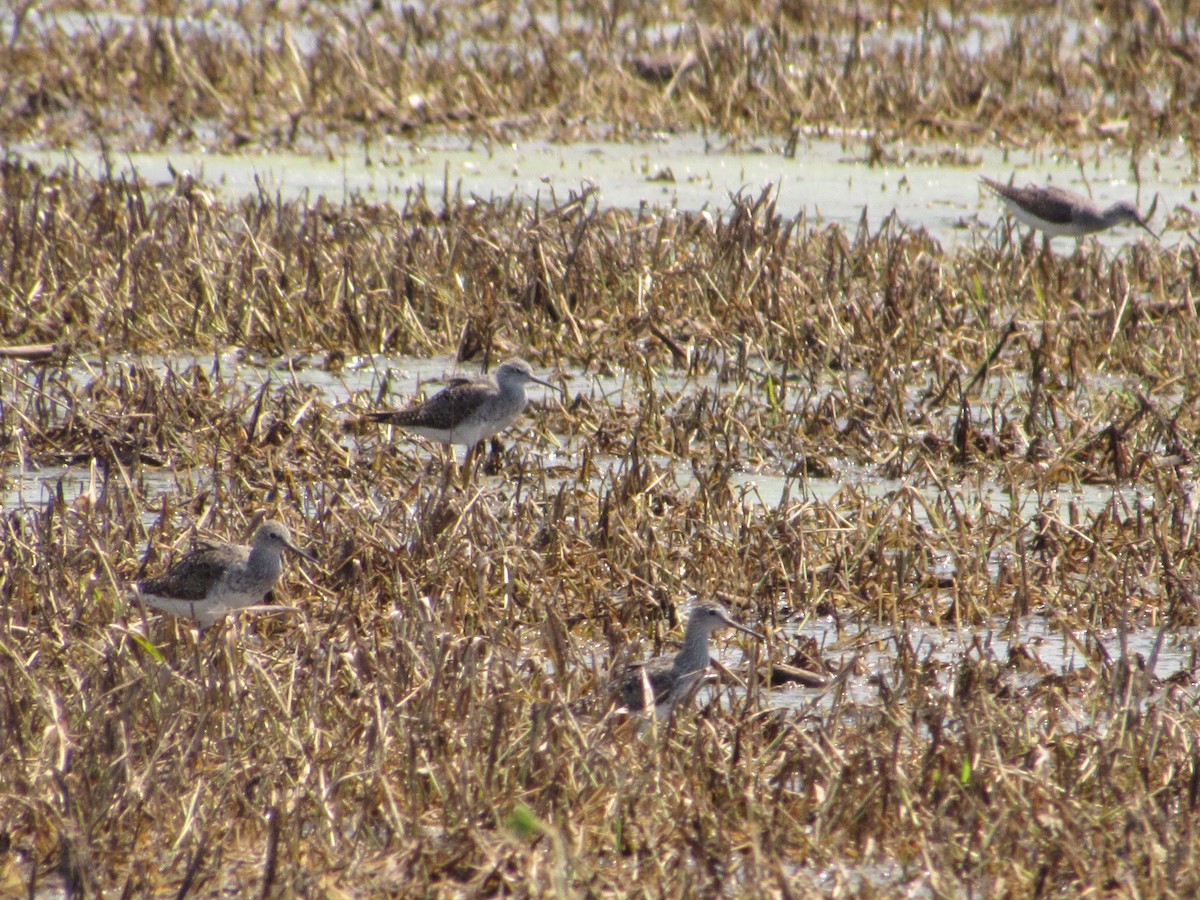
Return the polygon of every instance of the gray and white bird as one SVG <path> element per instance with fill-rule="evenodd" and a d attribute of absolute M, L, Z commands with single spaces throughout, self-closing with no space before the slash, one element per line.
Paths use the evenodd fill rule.
<path fill-rule="evenodd" d="M 408 431 L 442 443 L 463 445 L 469 449 L 482 440 L 503 431 L 525 410 L 527 404 L 526 385 L 531 382 L 555 389 L 554 385 L 535 376 L 529 364 L 520 358 L 504 362 L 497 368 L 495 379 L 476 380 L 461 378 L 452 379 L 448 386 L 425 401 L 402 410 L 367 413 L 364 418 L 368 421 L 398 426 Z"/>
<path fill-rule="evenodd" d="M 282 554 L 286 549 L 314 562 L 316 558 L 293 543 L 290 533 L 284 523 L 269 519 L 257 529 L 251 546 L 223 543 L 197 549 L 183 556 L 163 575 L 138 582 L 135 593 L 146 605 L 197 622 L 203 630 L 231 612 L 258 605 L 278 582 L 283 571 Z"/>
<path fill-rule="evenodd" d="M 1136 206 L 1128 202 L 1118 202 L 1103 209 L 1087 198 L 1058 187 L 1033 185 L 1018 187 L 983 177 L 980 182 L 1003 202 L 1012 215 L 1022 222 L 1041 231 L 1049 238 L 1061 236 L 1079 237 L 1106 230 L 1124 222 L 1136 224 L 1158 239 Z"/>
<path fill-rule="evenodd" d="M 718 628 L 730 627 L 761 640 L 762 635 L 736 622 L 721 603 L 714 601 L 704 601 L 695 605 L 689 614 L 682 649 L 672 656 L 660 656 L 645 662 L 631 665 L 613 686 L 620 703 L 633 712 L 644 711 L 647 697 L 652 698 L 658 717 L 666 715 L 680 701 L 694 692 L 710 663 L 709 642 L 712 632 Z"/>

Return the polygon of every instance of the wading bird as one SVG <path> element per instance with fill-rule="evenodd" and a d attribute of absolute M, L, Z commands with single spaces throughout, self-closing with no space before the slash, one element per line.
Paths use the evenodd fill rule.
<path fill-rule="evenodd" d="M 764 636 L 734 621 L 724 606 L 716 601 L 705 601 L 695 605 L 688 618 L 682 650 L 672 656 L 661 656 L 645 662 L 631 665 L 615 684 L 614 689 L 621 703 L 632 711 L 644 711 L 647 699 L 654 705 L 657 715 L 661 718 L 669 714 L 676 704 L 694 694 L 709 665 L 709 642 L 712 631 L 724 627 L 730 627 L 762 640 Z"/>
<path fill-rule="evenodd" d="M 288 550 L 315 562 L 315 557 L 294 544 L 285 524 L 271 519 L 257 529 L 251 546 L 223 543 L 195 550 L 185 555 L 164 575 L 138 582 L 136 595 L 147 605 L 174 615 L 195 620 L 203 630 L 231 612 L 256 607 L 275 586 L 282 574 L 282 553 Z"/>
<path fill-rule="evenodd" d="M 1032 185 L 1017 187 L 984 177 L 981 182 L 1003 202 L 1009 211 L 1020 221 L 1043 232 L 1047 239 L 1060 236 L 1079 237 L 1106 230 L 1124 222 L 1136 224 L 1158 239 L 1136 207 L 1129 202 L 1118 202 L 1103 209 L 1086 198 L 1058 187 Z"/>
<path fill-rule="evenodd" d="M 497 368 L 495 380 L 453 379 L 447 387 L 423 402 L 402 410 L 367 413 L 364 417 L 366 421 L 394 425 L 437 442 L 466 446 L 468 455 L 477 443 L 504 430 L 523 412 L 527 404 L 526 385 L 531 382 L 555 389 L 554 385 L 535 376 L 529 364 L 523 360 L 514 359 L 505 362 Z"/>

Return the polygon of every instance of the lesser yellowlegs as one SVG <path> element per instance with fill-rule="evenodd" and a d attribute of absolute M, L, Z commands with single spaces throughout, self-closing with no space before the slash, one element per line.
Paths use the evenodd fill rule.
<path fill-rule="evenodd" d="M 195 550 L 184 555 L 166 574 L 137 583 L 137 593 L 146 604 L 174 615 L 192 619 L 205 629 L 229 613 L 259 604 L 282 576 L 282 551 L 289 550 L 315 562 L 315 557 L 294 544 L 286 525 L 270 519 L 257 529 L 251 546 L 224 543 Z"/>
<path fill-rule="evenodd" d="M 445 444 L 456 444 L 471 448 L 480 441 L 504 430 L 523 412 L 527 403 L 526 386 L 530 381 L 554 389 L 554 385 L 535 376 L 529 364 L 523 360 L 514 359 L 503 363 L 497 368 L 495 380 L 488 379 L 479 381 L 462 378 L 453 379 L 448 386 L 422 403 L 403 410 L 367 413 L 365 418 L 370 421 L 399 426 L 406 430 Z"/>
<path fill-rule="evenodd" d="M 651 699 L 659 716 L 667 714 L 682 699 L 694 692 L 709 665 L 709 642 L 712 631 L 719 628 L 730 627 L 762 640 L 763 636 L 733 620 L 723 605 L 715 601 L 705 601 L 694 606 L 688 618 L 682 650 L 672 656 L 664 656 L 630 666 L 615 686 L 621 703 L 632 711 L 644 711 L 646 699 Z"/>
<path fill-rule="evenodd" d="M 1157 239 L 1158 235 L 1152 231 L 1136 206 L 1128 202 L 1118 202 L 1103 209 L 1085 197 L 1054 186 L 1031 185 L 1018 187 L 983 177 L 981 182 L 999 198 L 1017 219 L 1041 231 L 1049 238 L 1064 236 L 1078 237 L 1102 231 L 1123 223 L 1133 223 L 1144 229 Z"/>

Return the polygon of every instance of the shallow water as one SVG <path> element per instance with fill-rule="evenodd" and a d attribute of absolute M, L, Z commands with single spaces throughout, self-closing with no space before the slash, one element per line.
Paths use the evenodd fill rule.
<path fill-rule="evenodd" d="M 767 139 L 745 147 L 711 144 L 699 135 L 674 135 L 643 143 L 587 142 L 563 146 L 540 141 L 487 146 L 451 136 L 340 147 L 334 157 L 276 152 L 232 155 L 172 151 L 128 154 L 112 161 L 115 172 L 136 175 L 153 184 L 170 182 L 169 168 L 190 173 L 232 198 L 265 193 L 314 203 L 319 196 L 338 203 L 354 198 L 402 205 L 409 191 L 424 190 L 430 202 L 440 206 L 444 194 L 484 198 L 516 198 L 526 203 L 552 204 L 594 187 L 601 207 L 635 210 L 645 206 L 722 216 L 735 195 L 755 197 L 770 187 L 781 216 L 806 215 L 814 227 L 833 223 L 856 230 L 864 217 L 873 229 L 894 212 L 906 227 L 925 229 L 947 248 L 981 239 L 1004 216 L 1002 206 L 979 186 L 979 175 L 1020 182 L 1052 183 L 1087 194 L 1103 205 L 1118 199 L 1138 200 L 1145 211 L 1159 194 L 1158 216 L 1178 205 L 1191 205 L 1194 184 L 1184 150 L 1143 160 L 1142 172 L 1153 173 L 1138 198 L 1128 161 L 1097 145 L 1083 155 L 1060 156 L 973 149 L 967 152 L 971 165 L 938 164 L 939 157 L 965 152 L 954 145 L 888 146 L 899 160 L 911 155 L 917 161 L 896 165 L 868 165 L 868 145 L 859 137 L 802 139 L 793 159 L 783 155 L 781 141 Z M 94 176 L 103 169 L 99 153 L 84 149 L 58 151 L 24 145 L 17 153 L 44 166 L 77 165 Z M 1118 228 L 1098 236 L 1101 243 L 1115 248 L 1147 237 L 1136 229 Z M 1075 243 L 1063 238 L 1054 243 L 1060 253 L 1071 253 Z M 1167 233 L 1165 247 L 1176 241 Z"/>
<path fill-rule="evenodd" d="M 897 642 L 902 641 L 912 648 L 912 658 L 919 661 L 929 660 L 942 664 L 938 675 L 942 690 L 952 690 L 957 664 L 969 656 L 997 663 L 1016 688 L 1027 687 L 1043 675 L 1067 675 L 1090 664 L 1081 650 L 1089 641 L 1099 644 L 1110 660 L 1142 658 L 1146 665 L 1145 676 L 1162 679 L 1181 671 L 1192 671 L 1197 648 L 1196 636 L 1180 631 L 1170 633 L 1151 628 L 1092 631 L 1070 630 L 1046 615 L 1028 615 L 1012 622 L 996 620 L 984 627 L 958 628 L 913 623 L 902 630 L 861 623 L 840 627 L 828 617 L 805 620 L 786 634 L 816 639 L 822 660 L 835 672 L 857 660 L 862 669 L 845 680 L 845 699 L 868 707 L 880 703 L 880 683 L 896 684 L 899 677 L 894 670 Z M 832 701 L 834 692 L 790 686 L 771 692 L 771 704 L 787 708 L 818 708 Z M 1025 668 L 1009 667 L 1010 652 L 1019 647 L 1032 658 Z M 1162 689 L 1158 688 L 1143 700 L 1150 703 Z"/>
<path fill-rule="evenodd" d="M 185 373 L 195 365 L 211 378 L 256 391 L 269 383 L 315 390 L 320 400 L 336 410 L 378 405 L 376 400 L 386 385 L 382 406 L 400 406 L 420 392 L 433 393 L 451 376 L 478 376 L 477 365 L 459 366 L 451 355 L 422 358 L 386 355 L 351 357 L 334 369 L 326 368 L 323 357 L 306 355 L 263 360 L 230 350 L 213 354 L 113 354 L 103 358 L 83 356 L 67 364 L 65 377 L 79 388 L 118 369 L 142 365 L 158 375 Z M 785 497 L 793 501 L 829 502 L 845 485 L 853 485 L 875 498 L 915 489 L 932 505 L 948 497 L 971 510 L 984 507 L 1023 517 L 1031 516 L 1051 502 L 1092 514 L 1116 502 L 1134 507 L 1145 501 L 1144 493 L 1135 488 L 1085 485 L 1046 492 L 1024 491 L 1015 496 L 1008 487 L 988 481 L 955 483 L 948 495 L 936 486 L 882 478 L 868 470 L 834 461 L 835 473 L 831 478 L 789 477 L 773 472 L 734 472 L 729 482 L 743 502 L 768 508 L 778 507 Z M 656 371 L 645 377 L 621 370 L 605 375 L 579 374 L 564 370 L 539 373 L 564 386 L 567 398 L 582 396 L 597 407 L 638 408 L 649 391 L 664 408 L 706 391 L 718 397 L 754 389 L 748 383 L 725 382 L 716 371 L 693 376 L 673 371 Z M 43 504 L 61 490 L 68 503 L 95 491 L 95 471 L 87 465 L 41 466 L 24 461 L 7 467 L 0 482 L 0 510 Z M 553 446 L 537 445 L 530 452 L 544 468 L 568 465 L 582 452 L 584 438 L 559 436 Z M 695 481 L 690 459 L 657 456 L 649 461 L 671 474 L 676 485 L 686 488 Z M 146 479 L 165 493 L 176 489 L 175 476 L 147 469 Z M 439 447 L 418 439 L 405 439 L 405 446 L 415 453 L 439 458 Z M 598 485 L 619 459 L 598 454 L 593 485 Z M 528 393 L 532 402 L 550 403 L 556 400 L 551 390 L 532 385 Z M 5 392 L 33 389 L 18 376 L 7 380 Z M 921 525 L 931 524 L 925 506 L 911 504 Z M 338 435 L 344 446 L 366 438 Z M 1105 382 L 1096 386 L 1101 391 L 1121 388 Z M 19 372 L 20 363 L 10 362 L 11 371 Z"/>
<path fill-rule="evenodd" d="M 777 631 L 770 648 L 759 648 L 757 659 L 760 668 L 769 658 L 784 662 L 791 656 L 790 639 L 796 637 L 814 638 L 829 672 L 827 686 L 814 688 L 791 684 L 763 690 L 767 705 L 817 716 L 833 713 L 852 716 L 884 704 L 884 697 L 902 687 L 907 675 L 896 666 L 898 644 L 902 643 L 911 650 L 908 663 L 917 667 L 922 678 L 936 678 L 937 690 L 953 696 L 960 664 L 968 659 L 995 664 L 1002 684 L 1017 693 L 1035 690 L 1043 678 L 1060 678 L 1095 666 L 1096 653 L 1116 664 L 1126 658 L 1139 674 L 1141 687 L 1129 696 L 1136 708 L 1144 709 L 1162 699 L 1171 686 L 1161 681 L 1179 673 L 1193 673 L 1198 641 L 1194 635 L 1182 631 L 1168 632 L 1150 628 L 1129 629 L 1123 634 L 1112 628 L 1100 631 L 1069 630 L 1051 616 L 1029 615 L 1012 622 L 997 620 L 981 627 L 957 628 L 913 623 L 900 629 L 861 623 L 838 625 L 829 618 L 808 619 Z M 745 678 L 751 641 L 736 635 L 732 640 L 716 637 L 712 653 L 718 663 Z M 1106 727 L 1081 710 L 1076 724 L 1081 728 Z M 696 702 L 703 704 L 718 698 L 711 686 L 699 691 Z M 1192 698 L 1200 697 L 1200 690 L 1189 677 L 1182 691 Z M 1084 653 L 1088 645 L 1102 648 Z"/>
<path fill-rule="evenodd" d="M 1100 642 L 1111 659 L 1138 654 L 1154 664 L 1149 674 L 1162 677 L 1191 668 L 1196 639 L 1181 633 L 1161 636 L 1153 629 L 1092 634 L 1066 632 L 1048 617 L 1034 615 L 1012 624 L 999 620 L 977 628 L 936 627 L 918 622 L 899 630 L 858 622 L 838 624 L 829 619 L 806 619 L 788 626 L 770 649 L 776 659 L 785 659 L 790 635 L 815 638 L 822 658 L 834 672 L 854 660 L 859 668 L 837 690 L 823 691 L 790 686 L 770 692 L 770 704 L 811 713 L 845 701 L 865 707 L 880 702 L 881 686 L 902 677 L 893 670 L 898 641 L 908 642 L 916 659 L 939 662 L 943 690 L 951 690 L 956 664 L 972 653 L 1005 666 L 1012 648 L 1018 644 L 1034 656 L 1041 671 L 1065 674 L 1089 663 L 1080 657 L 1080 647 L 1088 641 Z M 320 357 L 261 360 L 230 351 L 210 355 L 83 357 L 69 365 L 66 377 L 80 385 L 137 364 L 159 373 L 182 373 L 197 365 L 211 377 L 255 391 L 265 383 L 291 384 L 312 390 L 335 410 L 348 404 L 373 405 L 386 383 L 384 404 L 397 405 L 421 390 L 434 391 L 449 374 L 476 374 L 477 368 L 456 366 L 452 357 L 421 359 L 393 356 L 356 356 L 331 372 Z M 1115 503 L 1128 508 L 1153 501 L 1138 489 L 1091 486 L 1047 492 L 1019 491 L 980 479 L 955 484 L 945 491 L 936 486 L 885 479 L 863 469 L 845 465 L 831 478 L 791 478 L 751 472 L 735 473 L 729 480 L 741 502 L 766 509 L 778 508 L 786 496 L 791 502 L 836 503 L 836 493 L 848 488 L 871 497 L 901 499 L 915 490 L 934 509 L 948 501 L 973 516 L 985 510 L 1028 519 L 1054 503 L 1090 515 Z M 717 374 L 691 376 L 659 371 L 644 377 L 621 371 L 605 376 L 541 371 L 566 385 L 568 396 L 584 395 L 597 406 L 636 407 L 648 389 L 664 404 L 706 390 L 716 393 L 748 389 L 746 385 L 722 382 Z M 42 466 L 27 460 L 7 468 L 0 479 L 0 510 L 32 512 L 61 498 L 70 506 L 95 503 L 105 481 L 95 464 Z M 158 516 L 158 496 L 195 493 L 215 476 L 206 468 L 176 471 L 143 466 L 138 477 L 146 500 L 142 520 L 149 527 Z M 528 462 L 546 472 L 560 465 L 570 468 L 581 450 L 580 439 L 561 436 L 557 447 L 533 446 Z M 664 473 L 670 488 L 687 490 L 695 480 L 690 460 L 655 456 L 648 461 Z M 600 489 L 609 471 L 622 463 L 618 458 L 598 456 L 591 486 Z M 732 665 L 742 664 L 744 644 L 719 642 L 717 656 Z M 434 457 L 440 449 L 424 441 L 405 441 L 403 451 Z M 921 525 L 932 526 L 926 506 L 906 501 L 902 515 L 911 512 Z M 932 564 L 946 575 L 954 571 L 954 560 L 942 557 Z M 30 389 L 29 382 L 10 378 L 8 390 Z M 548 402 L 551 391 L 535 387 L 531 398 Z M 341 434 L 342 443 L 385 439 Z M 1029 679 L 1017 672 L 1010 677 L 1018 687 Z M 550 480 L 575 478 L 569 471 Z"/>

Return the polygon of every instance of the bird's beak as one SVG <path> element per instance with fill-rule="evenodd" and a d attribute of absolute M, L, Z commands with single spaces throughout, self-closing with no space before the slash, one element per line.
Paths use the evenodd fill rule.
<path fill-rule="evenodd" d="M 1149 209 L 1144 216 L 1139 215 L 1136 223 L 1140 226 L 1154 237 L 1156 241 L 1161 240 L 1160 235 L 1154 232 L 1147 223 L 1154 215 L 1157 209 L 1160 195 L 1156 194 L 1152 203 Z"/>
<path fill-rule="evenodd" d="M 751 636 L 759 640 L 766 640 L 765 636 L 734 621 L 728 618 L 723 618 L 723 622 L 728 626 Z"/>
<path fill-rule="evenodd" d="M 315 563 L 319 563 L 316 557 L 311 553 L 303 549 L 292 543 L 289 542 L 284 545 L 290 551 Z"/>
<path fill-rule="evenodd" d="M 561 394 L 562 392 L 560 387 L 548 381 L 535 377 L 531 376 L 529 380 L 547 387 L 556 392 Z"/>

